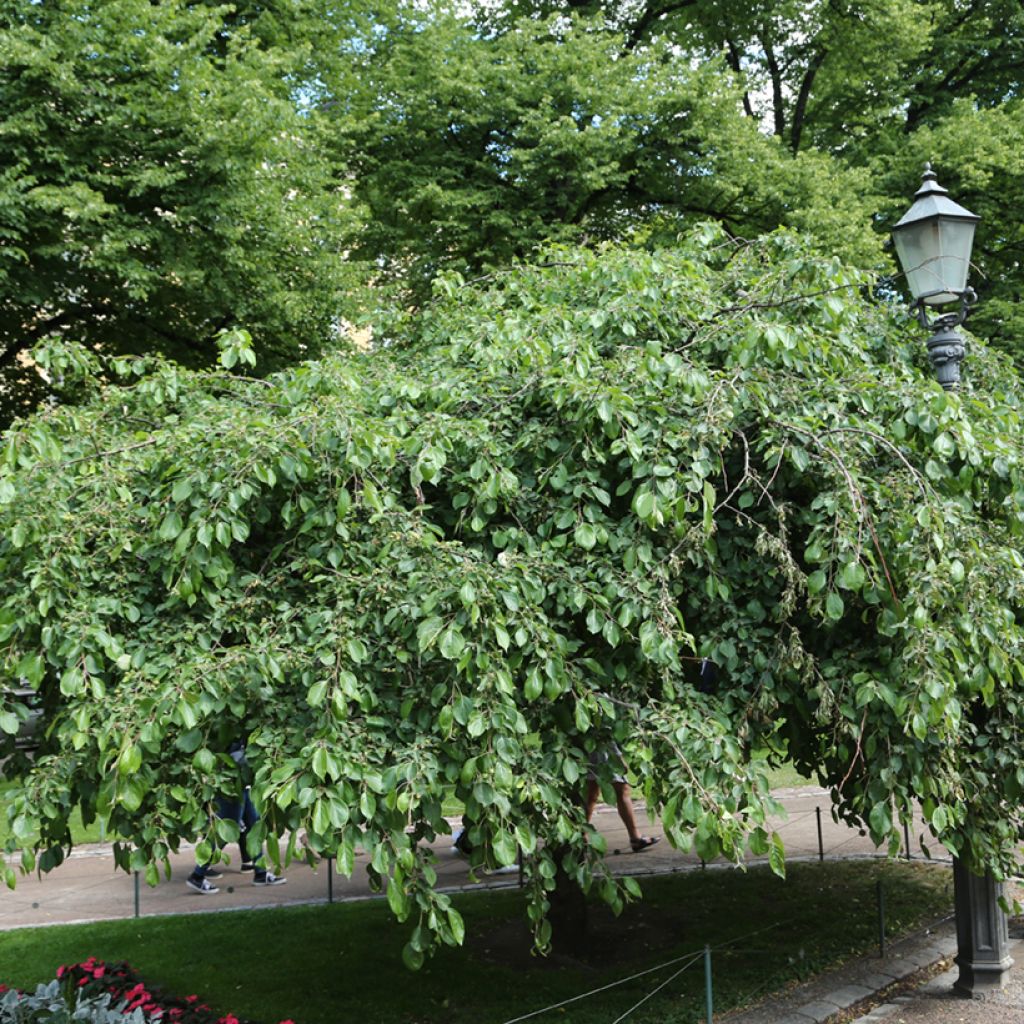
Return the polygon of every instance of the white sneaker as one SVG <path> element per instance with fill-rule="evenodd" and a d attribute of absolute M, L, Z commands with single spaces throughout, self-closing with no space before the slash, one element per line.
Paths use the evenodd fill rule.
<path fill-rule="evenodd" d="M 205 877 L 200 878 L 191 874 L 186 880 L 186 886 L 192 890 L 203 895 L 211 895 L 219 892 L 219 888 L 211 884 Z"/>
<path fill-rule="evenodd" d="M 254 877 L 252 884 L 258 886 L 275 886 L 285 884 L 288 879 L 277 876 L 268 871 L 264 876 L 258 877 Z"/>

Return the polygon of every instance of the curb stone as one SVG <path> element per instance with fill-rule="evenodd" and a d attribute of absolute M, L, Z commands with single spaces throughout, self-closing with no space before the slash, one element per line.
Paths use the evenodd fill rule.
<path fill-rule="evenodd" d="M 726 1014 L 722 1019 L 723 1024 L 825 1024 L 861 1003 L 865 1003 L 925 968 L 941 962 L 956 952 L 955 923 L 950 916 L 918 934 L 895 942 L 889 947 L 886 957 L 868 956 L 843 964 L 808 982 L 782 997 L 770 999 L 759 1006 Z M 885 1018 L 879 1005 L 854 1020 L 852 1024 L 875 1024 Z M 902 1001 L 903 997 L 890 996 L 884 1005 L 888 1014 Z"/>

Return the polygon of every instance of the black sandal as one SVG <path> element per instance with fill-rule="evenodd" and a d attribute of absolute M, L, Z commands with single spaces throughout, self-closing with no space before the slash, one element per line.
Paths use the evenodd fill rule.
<path fill-rule="evenodd" d="M 642 837 L 630 841 L 631 848 L 634 853 L 638 853 L 654 845 L 659 841 L 659 837 Z"/>

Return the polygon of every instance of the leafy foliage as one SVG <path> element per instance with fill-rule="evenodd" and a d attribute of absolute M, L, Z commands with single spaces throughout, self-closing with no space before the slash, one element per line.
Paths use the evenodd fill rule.
<path fill-rule="evenodd" d="M 316 147 L 311 115 L 301 113 L 294 95 L 309 45 L 296 38 L 286 47 L 268 11 L 243 13 L 214 4 L 128 0 L 98 4 L 82 0 L 58 5 L 6 0 L 0 6 L 0 238 L 0 367 L 7 376 L 0 425 L 37 397 L 9 375 L 28 372 L 16 359 L 40 339 L 57 334 L 110 353 L 160 351 L 194 367 L 213 361 L 217 331 L 243 323 L 261 339 L 267 369 L 329 344 L 353 279 L 345 270 L 338 242 L 349 212 L 323 153 Z"/>
<path fill-rule="evenodd" d="M 361 846 L 397 917 L 414 924 L 405 959 L 415 967 L 435 940 L 458 944 L 463 930 L 418 839 L 446 832 L 441 803 L 452 790 L 467 808 L 477 866 L 511 863 L 522 849 L 537 942 L 548 943 L 547 902 L 558 866 L 616 906 L 638 890 L 605 874 L 599 837 L 584 826 L 579 796 L 592 754 L 617 741 L 672 843 L 739 862 L 749 848 L 782 865 L 782 842 L 767 829 L 766 763 L 790 755 L 834 786 L 836 810 L 896 849 L 902 822 L 920 801 L 937 840 L 975 864 L 1009 870 L 1024 774 L 1019 726 L 1022 488 L 1018 386 L 1005 362 L 978 346 L 964 392 L 947 396 L 929 378 L 916 334 L 898 310 L 864 301 L 865 277 L 778 234 L 756 244 L 736 244 L 708 225 L 669 250 L 560 250 L 475 289 L 448 275 L 421 317 L 396 318 L 373 355 L 331 355 L 260 381 L 123 358 L 107 365 L 122 378 L 79 407 L 52 410 L 10 430 L 0 465 L 0 659 L 7 678 L 28 680 L 43 718 L 34 760 L 12 751 L 28 705 L 5 697 L 0 723 L 22 785 L 9 796 L 11 866 L 51 868 L 63 858 L 72 806 L 107 820 L 122 867 L 145 870 L 150 882 L 181 839 L 233 840 L 233 822 L 210 823 L 214 795 L 238 784 L 228 742 L 245 733 L 263 818 L 253 842 L 305 830 L 348 873 Z M 697 660 L 707 655 L 721 668 L 716 693 L 697 688 Z"/>
<path fill-rule="evenodd" d="M 127 1010 L 123 1001 L 115 1002 L 109 993 L 97 993 L 83 994 L 55 980 L 45 985 L 40 984 L 34 992 L 26 993 L 0 986 L 0 1023 L 5 1024 L 70 1024 L 75 1021 L 91 1024 L 146 1024 L 147 1018 L 141 1009 Z"/>
<path fill-rule="evenodd" d="M 870 217 L 886 233 L 905 210 L 926 159 L 937 167 L 941 181 L 965 205 L 982 215 L 975 255 L 978 272 L 971 281 L 980 294 L 978 333 L 1022 364 L 1020 303 L 1021 217 L 1016 197 L 1021 191 L 1022 73 L 1024 66 L 1024 12 L 1016 0 L 872 0 L 868 2 L 759 2 L 731 5 L 711 0 L 508 0 L 481 5 L 478 19 L 489 33 L 515 32 L 519 19 L 538 20 L 557 15 L 583 18 L 592 31 L 611 33 L 623 53 L 638 57 L 667 53 L 684 68 L 726 62 L 735 79 L 747 116 L 794 154 L 813 155 L 838 176 L 858 194 L 858 204 L 846 200 L 832 215 L 827 237 L 836 252 L 846 254 L 838 222 L 845 218 L 847 231 L 857 235 Z M 820 209 L 816 194 L 806 202 L 795 193 L 791 209 L 807 210 L 807 222 L 797 226 L 816 233 L 812 209 Z M 852 170 L 870 172 L 846 178 Z M 864 254 L 854 259 L 868 267 Z"/>
<path fill-rule="evenodd" d="M 651 223 L 670 237 L 685 219 L 716 217 L 735 234 L 755 235 L 783 224 L 801 229 L 855 262 L 878 266 L 880 257 L 864 180 L 813 153 L 795 158 L 743 116 L 732 76 L 719 59 L 696 64 L 676 59 L 674 48 L 654 46 L 637 53 L 623 53 L 623 38 L 577 21 L 524 19 L 497 35 L 483 36 L 464 20 L 438 13 L 397 24 L 367 57 L 359 86 L 337 110 L 338 146 L 351 173 L 353 192 L 368 215 L 353 240 L 353 250 L 422 300 L 440 270 L 477 271 L 532 254 L 542 242 L 622 238 Z"/>

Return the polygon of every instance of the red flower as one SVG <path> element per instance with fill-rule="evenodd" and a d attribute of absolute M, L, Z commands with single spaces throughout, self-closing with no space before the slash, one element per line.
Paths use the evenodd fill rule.
<path fill-rule="evenodd" d="M 229 1013 L 225 1016 L 218 1019 L 218 1024 L 239 1024 L 238 1018 L 233 1015 Z"/>
<path fill-rule="evenodd" d="M 62 965 L 57 968 L 56 975 L 58 979 L 62 978 L 67 969 L 65 966 Z"/>
<path fill-rule="evenodd" d="M 197 1002 L 198 998 L 198 995 L 190 995 L 185 997 L 185 1001 L 191 1004 Z"/>

